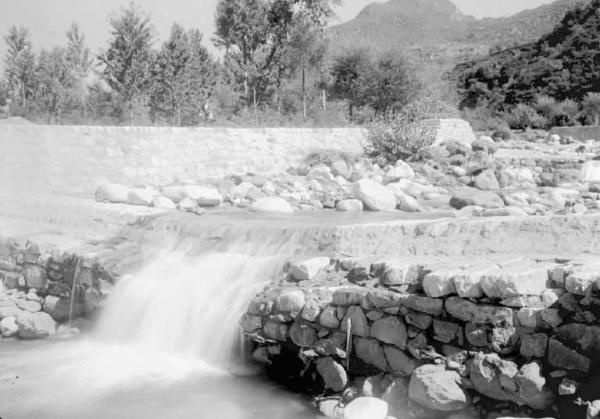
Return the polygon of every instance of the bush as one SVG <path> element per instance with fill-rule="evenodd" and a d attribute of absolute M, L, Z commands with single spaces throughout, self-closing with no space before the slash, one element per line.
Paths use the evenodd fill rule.
<path fill-rule="evenodd" d="M 485 131 L 506 130 L 510 129 L 507 123 L 502 117 L 492 110 L 489 106 L 483 104 L 473 108 L 464 108 L 461 113 L 462 118 L 469 122 L 475 131 Z"/>
<path fill-rule="evenodd" d="M 585 97 L 582 102 L 583 114 L 586 120 L 586 124 L 596 125 L 600 125 L 600 93 L 590 92 Z"/>
<path fill-rule="evenodd" d="M 409 161 L 420 161 L 426 159 L 430 155 L 429 151 L 435 140 L 435 133 L 421 124 L 419 119 L 409 112 L 404 112 L 387 118 L 381 118 L 372 122 L 367 125 L 367 142 L 365 146 L 365 151 L 368 156 L 375 159 L 384 159 L 391 164 L 399 159 Z"/>
<path fill-rule="evenodd" d="M 572 126 L 578 124 L 578 120 L 580 116 L 580 111 L 578 103 L 571 99 L 567 99 L 559 103 L 559 108 L 557 111 L 554 121 L 553 121 L 555 126 Z"/>
<path fill-rule="evenodd" d="M 501 128 L 494 131 L 492 135 L 492 138 L 498 140 L 508 140 L 512 138 L 512 134 L 509 128 L 505 128 Z"/>
<path fill-rule="evenodd" d="M 548 122 L 545 117 L 537 113 L 536 109 L 529 105 L 523 104 L 519 104 L 509 112 L 506 116 L 507 121 L 511 129 L 520 129 L 524 130 L 528 128 L 542 128 L 548 125 Z"/>

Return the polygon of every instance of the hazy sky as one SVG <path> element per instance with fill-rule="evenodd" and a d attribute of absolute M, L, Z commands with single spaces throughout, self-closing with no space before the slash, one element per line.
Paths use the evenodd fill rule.
<path fill-rule="evenodd" d="M 85 33 L 89 44 L 95 52 L 104 47 L 108 29 L 107 17 L 110 12 L 128 4 L 130 0 L 0 0 L 0 34 L 5 35 L 10 25 L 23 25 L 30 29 L 34 45 L 37 49 L 65 43 L 65 32 L 73 21 L 78 22 Z M 161 38 L 165 38 L 172 23 L 176 21 L 187 27 L 198 27 L 205 35 L 205 44 L 210 47 L 210 38 L 213 31 L 213 16 L 217 0 L 137 0 L 136 3 L 152 14 L 153 21 Z M 528 8 L 532 8 L 553 0 L 453 0 L 463 12 L 477 17 L 509 15 Z M 333 23 L 346 21 L 353 18 L 364 6 L 374 0 L 344 0 L 342 5 L 337 11 L 337 19 Z M 0 39 L 0 58 L 5 56 L 5 43 Z"/>

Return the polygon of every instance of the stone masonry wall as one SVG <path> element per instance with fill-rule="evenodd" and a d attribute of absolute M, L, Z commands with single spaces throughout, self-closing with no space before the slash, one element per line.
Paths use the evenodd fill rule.
<path fill-rule="evenodd" d="M 18 337 L 28 339 L 50 337 L 60 332 L 59 325 L 68 321 L 71 314 L 73 319 L 92 316 L 107 295 L 114 281 L 113 275 L 108 272 L 96 262 L 84 257 L 56 250 L 45 250 L 30 241 L 6 238 L 0 238 L 0 336 L 5 337 Z"/>
<path fill-rule="evenodd" d="M 556 418 L 562 403 L 581 397 L 584 401 L 599 399 L 600 389 L 584 385 L 600 364 L 600 330 L 597 317 L 600 313 L 600 266 L 596 260 L 531 260 L 496 256 L 482 260 L 403 258 L 331 259 L 320 257 L 290 264 L 284 276 L 252 301 L 241 323 L 243 329 L 256 344 L 255 359 L 271 364 L 284 351 L 297 354 L 309 370 L 314 367 L 328 391 L 339 392 L 352 385 L 367 395 L 383 397 L 398 414 L 409 401 L 430 412 L 423 417 L 436 417 L 432 412 L 462 410 L 473 405 L 481 410 L 513 406 L 512 410 L 528 416 L 535 410 Z M 373 388 L 382 383 L 382 376 L 396 387 L 390 396 L 382 387 L 379 392 Z M 563 412 L 558 417 L 579 417 Z"/>
<path fill-rule="evenodd" d="M 296 165 L 312 151 L 331 149 L 357 154 L 362 152 L 363 131 L 359 129 L 277 129 L 175 128 L 138 127 L 0 125 L 0 188 L 20 191 L 33 189 L 79 196 L 91 196 L 100 184 L 111 182 L 129 185 L 144 184 L 167 184 L 176 180 L 217 178 L 233 174 L 276 174 Z"/>

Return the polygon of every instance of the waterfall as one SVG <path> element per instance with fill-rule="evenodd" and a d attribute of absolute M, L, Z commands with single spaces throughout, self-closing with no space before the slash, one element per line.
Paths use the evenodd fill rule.
<path fill-rule="evenodd" d="M 172 355 L 192 360 L 202 360 L 209 366 L 230 370 L 236 366 L 236 361 L 239 357 L 239 320 L 252 297 L 274 277 L 281 268 L 281 257 L 258 257 L 240 253 L 205 253 L 192 258 L 180 250 L 161 256 L 134 275 L 123 277 L 112 292 L 98 324 L 96 335 L 99 340 L 138 347 L 140 351 Z"/>

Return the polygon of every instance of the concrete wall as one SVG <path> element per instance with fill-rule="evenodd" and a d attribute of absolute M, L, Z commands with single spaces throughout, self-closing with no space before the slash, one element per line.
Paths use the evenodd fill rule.
<path fill-rule="evenodd" d="M 275 129 L 175 128 L 140 127 L 54 126 L 22 125 L 0 125 L 0 189 L 25 191 L 33 190 L 79 196 L 89 196 L 99 184 L 109 181 L 130 185 L 141 184 L 165 184 L 180 179 L 194 179 L 217 178 L 230 174 L 243 174 L 250 172 L 261 174 L 279 173 L 297 164 L 313 150 L 334 149 L 354 153 L 362 152 L 363 131 L 359 129 L 297 129 L 287 128 Z"/>

